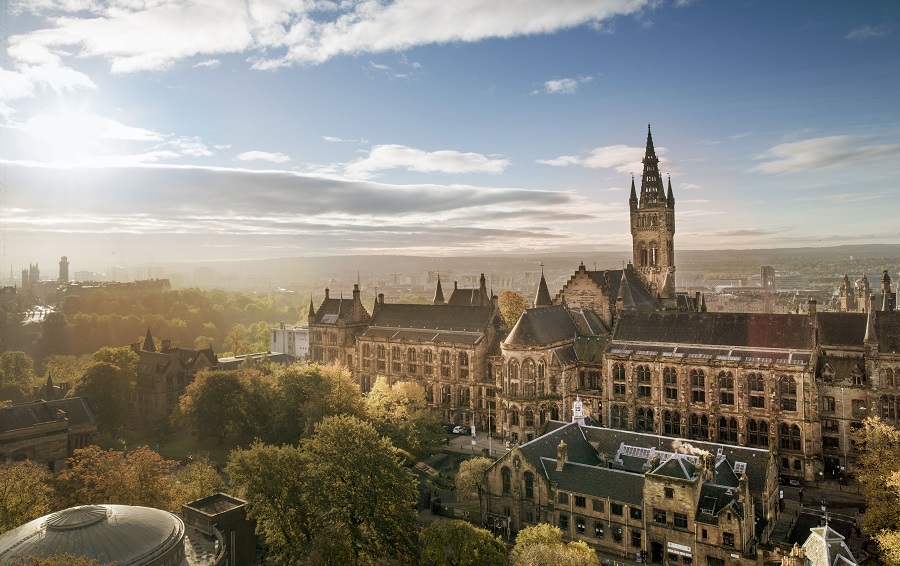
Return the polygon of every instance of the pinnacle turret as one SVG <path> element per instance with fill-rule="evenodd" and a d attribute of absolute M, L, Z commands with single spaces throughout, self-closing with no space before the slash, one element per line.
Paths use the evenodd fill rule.
<path fill-rule="evenodd" d="M 547 307 L 552 306 L 552 301 L 542 268 L 541 277 L 534 301 L 534 307 Z"/>
<path fill-rule="evenodd" d="M 648 125 L 648 134 L 645 155 L 642 161 L 643 165 L 643 172 L 641 185 L 640 202 L 641 208 L 650 205 L 656 205 L 664 202 L 666 197 L 661 177 L 658 166 L 659 160 L 656 155 L 649 124 Z"/>
<path fill-rule="evenodd" d="M 438 276 L 436 289 L 433 301 L 433 305 L 444 305 L 445 301 L 443 293 L 441 284 L 440 277 Z"/>

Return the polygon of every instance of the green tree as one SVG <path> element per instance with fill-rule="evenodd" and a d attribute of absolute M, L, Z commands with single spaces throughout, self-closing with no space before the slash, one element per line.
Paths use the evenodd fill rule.
<path fill-rule="evenodd" d="M 244 389 L 241 380 L 241 370 L 220 371 L 212 370 L 205 370 L 198 373 L 193 381 L 186 389 L 179 402 L 179 419 L 184 425 L 197 430 L 200 438 L 211 437 L 218 438 L 220 443 L 229 435 L 240 431 L 245 422 L 243 408 Z"/>
<path fill-rule="evenodd" d="M 409 381 L 400 381 L 389 386 L 386 377 L 378 376 L 372 389 L 365 398 L 366 412 L 379 433 L 388 437 L 397 448 L 420 457 L 430 454 L 445 435 L 436 412 L 426 405 L 423 385 Z"/>
<path fill-rule="evenodd" d="M 864 422 L 864 448 L 860 455 L 855 471 L 862 486 L 867 505 L 866 517 L 863 530 L 877 541 L 882 552 L 885 563 L 895 565 L 900 564 L 900 430 L 881 421 L 876 417 L 869 417 Z"/>
<path fill-rule="evenodd" d="M 0 534 L 39 517 L 49 512 L 53 490 L 50 482 L 51 476 L 47 468 L 32 461 L 28 460 L 19 462 L 6 461 L 0 463 Z"/>
<path fill-rule="evenodd" d="M 101 566 L 101 563 L 96 559 L 92 559 L 82 556 L 75 556 L 68 554 L 63 554 L 46 557 L 41 556 L 31 557 L 24 557 L 16 559 L 16 561 L 11 563 L 15 566 Z"/>
<path fill-rule="evenodd" d="M 0 354 L 0 400 L 6 399 L 16 401 L 21 401 L 29 397 L 31 392 L 30 388 L 34 379 L 33 361 L 26 353 L 19 351 L 8 351 Z"/>
<path fill-rule="evenodd" d="M 309 499 L 310 489 L 305 473 L 306 462 L 301 449 L 293 445 L 273 446 L 257 441 L 247 449 L 237 449 L 231 452 L 225 471 L 237 495 L 248 501 L 247 512 L 249 517 L 257 522 L 257 533 L 262 536 L 269 551 L 269 561 L 275 564 L 292 564 L 307 552 L 314 529 Z"/>
<path fill-rule="evenodd" d="M 44 363 L 47 373 L 49 373 L 56 384 L 63 383 L 74 383 L 82 374 L 85 368 L 93 361 L 91 356 L 87 355 L 76 356 L 74 355 L 61 355 L 55 354 L 46 359 Z"/>
<path fill-rule="evenodd" d="M 175 475 L 174 498 L 173 506 L 176 511 L 180 508 L 182 504 L 188 503 L 216 493 L 225 491 L 226 487 L 224 481 L 208 457 L 202 455 L 191 457 L 191 461 L 185 466 L 178 469 Z"/>
<path fill-rule="evenodd" d="M 435 521 L 420 532 L 421 566 L 505 566 L 508 562 L 506 547 L 503 542 L 488 531 L 477 528 L 465 521 Z"/>
<path fill-rule="evenodd" d="M 94 362 L 107 362 L 117 367 L 122 371 L 122 375 L 130 379 L 136 379 L 137 371 L 137 365 L 139 361 L 138 355 L 128 347 L 120 347 L 116 348 L 110 347 L 103 347 L 93 353 L 92 358 Z"/>
<path fill-rule="evenodd" d="M 98 429 L 101 433 L 114 436 L 122 429 L 128 414 L 128 408 L 130 400 L 130 383 L 128 379 L 117 366 L 107 362 L 93 362 L 87 366 L 75 385 L 68 393 L 67 397 L 84 397 L 89 399 L 99 419 Z"/>
<path fill-rule="evenodd" d="M 307 462 L 305 468 L 311 489 L 310 498 L 319 525 L 341 525 L 348 530 L 355 563 L 369 563 L 384 559 L 406 560 L 415 555 L 415 504 L 417 499 L 416 482 L 410 471 L 401 464 L 397 451 L 388 440 L 380 436 L 372 425 L 355 417 L 326 417 L 317 427 L 315 436 L 304 443 L 303 448 Z"/>
<path fill-rule="evenodd" d="M 460 463 L 459 470 L 455 477 L 455 491 L 457 498 L 464 499 L 480 497 L 482 490 L 482 481 L 486 470 L 492 465 L 493 461 L 488 458 L 482 457 L 476 457 L 465 460 Z"/>
<path fill-rule="evenodd" d="M 556 527 L 544 523 L 524 528 L 517 534 L 515 546 L 512 551 L 510 563 L 514 566 L 539 566 L 550 564 L 565 566 L 596 566 L 600 564 L 595 552 L 582 541 L 574 541 L 567 544 L 562 542 L 562 531 Z"/>
<path fill-rule="evenodd" d="M 236 356 L 247 353 L 249 344 L 247 328 L 241 324 L 234 324 L 225 337 L 225 343 L 231 346 L 232 354 Z"/>
<path fill-rule="evenodd" d="M 45 357 L 54 354 L 69 354 L 69 323 L 64 313 L 58 311 L 54 311 L 45 315 L 41 323 L 40 354 Z"/>
<path fill-rule="evenodd" d="M 518 320 L 529 304 L 527 300 L 523 295 L 511 290 L 503 290 L 498 299 L 498 305 L 502 316 L 508 328 L 512 329 L 515 324 Z"/>
<path fill-rule="evenodd" d="M 273 430 L 271 440 L 278 443 L 293 443 L 302 438 L 308 437 L 313 432 L 315 424 L 327 416 L 340 415 L 352 415 L 360 417 L 365 416 L 365 409 L 359 388 L 346 368 L 336 365 L 324 365 L 313 364 L 306 366 L 296 365 L 281 371 L 275 375 L 275 384 L 276 394 L 272 404 L 272 424 Z"/>

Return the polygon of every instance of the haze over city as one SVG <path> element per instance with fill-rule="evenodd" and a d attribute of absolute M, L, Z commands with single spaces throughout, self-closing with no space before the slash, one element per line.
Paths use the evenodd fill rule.
<path fill-rule="evenodd" d="M 664 175 L 670 173 L 679 217 L 675 243 L 678 250 L 820 246 L 896 242 L 900 140 L 897 106 L 900 5 L 893 2 L 528 1 L 516 2 L 262 2 L 9 0 L 0 85 L 3 266 L 40 262 L 49 269 L 64 254 L 91 270 L 122 263 L 388 253 L 432 256 L 630 249 L 627 202 L 632 173 L 639 177 L 649 121 Z"/>

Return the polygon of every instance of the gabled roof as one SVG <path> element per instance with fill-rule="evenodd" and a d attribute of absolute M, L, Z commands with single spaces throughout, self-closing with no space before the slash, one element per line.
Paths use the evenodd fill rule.
<path fill-rule="evenodd" d="M 807 558 L 807 563 L 813 566 L 853 566 L 859 564 L 846 544 L 844 537 L 827 524 L 822 527 L 811 528 L 809 536 L 802 546 Z"/>
<path fill-rule="evenodd" d="M 384 303 L 379 305 L 369 324 L 369 329 L 379 328 L 449 331 L 484 332 L 493 320 L 494 310 L 491 306 L 466 306 L 415 304 L 400 304 Z"/>
<path fill-rule="evenodd" d="M 541 458 L 551 458 L 555 461 L 557 454 L 557 449 L 562 439 L 566 443 L 568 455 L 568 461 L 595 466 L 600 462 L 594 450 L 587 441 L 581 429 L 577 423 L 569 423 L 520 446 L 519 450 L 536 468 L 541 469 Z"/>
<path fill-rule="evenodd" d="M 573 340 L 578 332 L 578 328 L 568 310 L 563 304 L 550 307 L 532 308 L 524 311 L 506 339 L 504 344 L 520 346 L 538 346 Z"/>
<path fill-rule="evenodd" d="M 544 458 L 540 459 L 550 482 L 556 485 L 557 489 L 598 498 L 607 498 L 632 505 L 641 505 L 643 501 L 644 476 L 636 474 L 568 461 L 564 464 L 563 470 L 557 471 L 556 467 L 557 463 L 555 458 Z"/>
<path fill-rule="evenodd" d="M 632 268 L 624 270 L 594 271 L 586 271 L 592 280 L 602 289 L 607 285 L 606 274 L 608 274 L 609 294 L 612 303 L 618 297 L 623 274 L 628 285 L 634 310 L 641 311 L 656 311 L 662 307 L 646 287 L 638 274 Z"/>
<path fill-rule="evenodd" d="M 743 518 L 743 503 L 736 498 L 737 490 L 733 488 L 705 483 L 701 487 L 695 515 L 695 521 L 708 524 L 718 524 L 718 517 L 722 511 L 728 507 L 732 507 L 739 518 Z"/>
<path fill-rule="evenodd" d="M 813 335 L 810 317 L 803 315 L 737 313 L 718 313 L 642 312 L 623 312 L 619 319 L 613 337 L 614 341 L 647 342 L 675 344 L 716 345 L 752 348 L 770 348 L 808 350 L 813 348 Z"/>
<path fill-rule="evenodd" d="M 685 480 L 693 480 L 696 474 L 696 468 L 692 462 L 685 458 L 676 457 L 668 459 L 651 472 L 655 475 L 658 475 Z"/>
<path fill-rule="evenodd" d="M 446 304 L 452 306 L 486 306 L 490 305 L 490 298 L 486 296 L 480 289 L 473 289 L 455 288 Z"/>
<path fill-rule="evenodd" d="M 351 318 L 354 303 L 353 299 L 335 298 L 325 298 L 315 314 L 315 324 L 325 324 L 336 325 L 339 320 L 346 320 Z"/>

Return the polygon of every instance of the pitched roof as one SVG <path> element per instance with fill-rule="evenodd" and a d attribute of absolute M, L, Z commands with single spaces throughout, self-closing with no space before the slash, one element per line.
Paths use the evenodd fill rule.
<path fill-rule="evenodd" d="M 315 314 L 315 323 L 336 325 L 339 320 L 349 319 L 352 313 L 354 301 L 352 299 L 336 298 L 325 298 Z"/>
<path fill-rule="evenodd" d="M 837 313 L 817 313 L 820 342 L 823 346 L 863 347 L 867 324 L 867 313 Z M 875 311 L 875 329 L 878 340 L 879 350 L 883 352 L 900 353 L 900 311 Z"/>
<path fill-rule="evenodd" d="M 736 489 L 718 485 L 704 483 L 701 488 L 694 519 L 698 522 L 714 525 L 718 523 L 718 516 L 726 507 L 731 506 L 739 517 L 743 517 L 743 504 L 738 500 Z"/>
<path fill-rule="evenodd" d="M 541 461 L 546 474 L 550 482 L 556 484 L 557 489 L 598 498 L 605 498 L 633 505 L 641 505 L 643 500 L 644 476 L 627 472 L 567 461 L 561 471 L 556 470 L 556 459 L 543 457 Z"/>
<path fill-rule="evenodd" d="M 646 287 L 638 274 L 632 268 L 623 270 L 595 271 L 586 271 L 592 280 L 601 288 L 605 288 L 608 281 L 610 301 L 614 303 L 618 296 L 623 274 L 627 282 L 634 310 L 641 311 L 655 311 L 661 308 L 660 304 L 652 295 Z"/>
<path fill-rule="evenodd" d="M 541 465 L 540 458 L 551 458 L 555 461 L 557 454 L 557 448 L 561 440 L 565 441 L 567 447 L 568 457 L 567 461 L 596 466 L 600 461 L 591 445 L 587 441 L 581 429 L 577 423 L 569 423 L 518 447 L 526 459 L 539 469 Z"/>
<path fill-rule="evenodd" d="M 61 410 L 65 412 L 70 426 L 79 426 L 85 424 L 91 424 L 96 422 L 96 418 L 93 412 L 83 398 L 78 397 L 51 401 L 39 401 L 14 405 L 6 407 L 0 407 L 0 432 L 5 432 L 33 427 L 45 423 L 54 422 L 56 418 L 56 411 Z"/>
<path fill-rule="evenodd" d="M 828 566 L 857 565 L 857 561 L 844 541 L 844 537 L 827 524 L 822 527 L 811 528 L 809 536 L 802 546 L 807 558 L 807 563 L 814 566 Z"/>
<path fill-rule="evenodd" d="M 552 307 L 532 308 L 524 311 L 506 339 L 504 344 L 522 346 L 533 346 L 551 344 L 568 340 L 573 340 L 578 332 L 578 328 L 564 305 L 557 305 Z"/>
<path fill-rule="evenodd" d="M 534 301 L 534 307 L 540 307 L 552 305 L 552 301 L 544 275 L 542 271 L 541 277 Z"/>
<path fill-rule="evenodd" d="M 466 306 L 415 304 L 400 304 L 384 303 L 379 305 L 369 324 L 369 329 L 377 328 L 410 329 L 415 330 L 484 332 L 491 322 L 494 314 L 494 309 L 490 306 Z"/>
<path fill-rule="evenodd" d="M 447 305 L 456 306 L 489 306 L 491 302 L 489 297 L 480 288 L 472 289 L 457 288 L 455 288 L 447 302 Z"/>
<path fill-rule="evenodd" d="M 809 350 L 813 347 L 813 336 L 810 318 L 805 315 L 739 313 L 724 313 L 636 312 L 623 312 L 619 319 L 614 332 L 613 340 L 618 341 L 730 346 L 750 348 L 771 348 Z"/>

